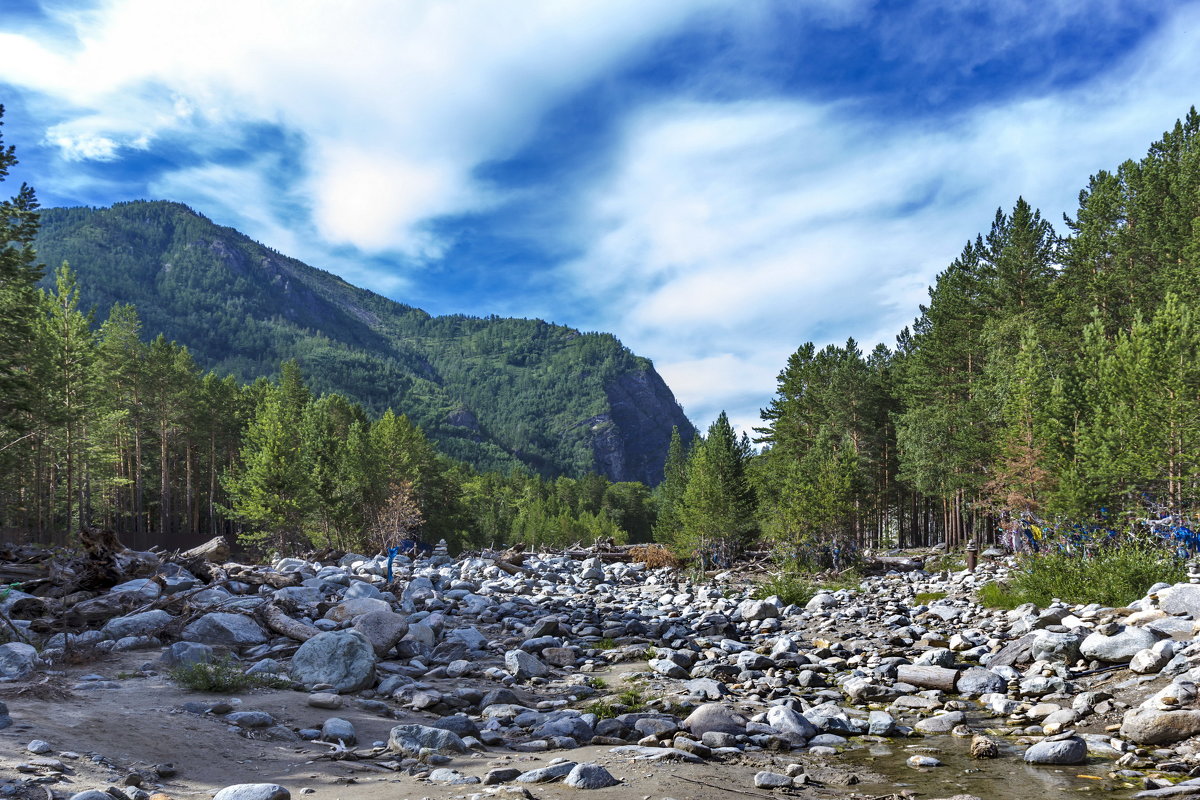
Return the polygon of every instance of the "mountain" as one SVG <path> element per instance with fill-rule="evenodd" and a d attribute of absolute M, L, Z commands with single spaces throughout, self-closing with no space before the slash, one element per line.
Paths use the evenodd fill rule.
<path fill-rule="evenodd" d="M 53 208 L 42 211 L 38 255 L 51 268 L 67 260 L 78 275 L 83 303 L 103 317 L 115 302 L 135 305 L 149 337 L 160 333 L 189 347 L 200 366 L 248 380 L 277 373 L 281 361 L 296 358 L 314 391 L 341 393 L 377 413 L 389 407 L 409 415 L 447 454 L 483 469 L 506 469 L 521 463 L 541 474 L 578 476 L 593 470 L 615 481 L 659 482 L 672 426 L 689 438 L 695 430 L 649 360 L 634 355 L 610 334 L 587 333 L 537 320 L 436 316 L 351 285 L 338 277 L 277 252 L 178 203 L 138 201 L 101 208 Z"/>

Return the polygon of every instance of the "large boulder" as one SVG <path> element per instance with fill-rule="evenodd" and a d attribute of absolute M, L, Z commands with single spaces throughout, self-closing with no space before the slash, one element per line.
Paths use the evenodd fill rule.
<path fill-rule="evenodd" d="M 386 600 L 361 597 L 345 600 L 327 611 L 324 617 L 337 622 L 346 622 L 366 614 L 383 611 L 391 612 L 391 606 Z"/>
<path fill-rule="evenodd" d="M 100 631 L 107 638 L 116 640 L 129 636 L 149 636 L 155 634 L 177 618 L 162 610 L 152 610 L 141 613 L 119 617 L 109 620 Z"/>
<path fill-rule="evenodd" d="M 1030 649 L 1031 660 L 1057 661 L 1072 664 L 1080 658 L 1080 646 L 1083 639 L 1081 635 L 1069 632 L 1053 632 L 1045 630 L 1039 630 L 1034 634 Z"/>
<path fill-rule="evenodd" d="M 1061 739 L 1041 741 L 1028 748 L 1024 755 L 1024 762 L 1035 764 L 1058 765 L 1071 765 L 1083 763 L 1087 757 L 1087 746 L 1083 739 L 1073 737 Z"/>
<path fill-rule="evenodd" d="M 1106 635 L 1096 632 L 1086 637 L 1080 645 L 1080 652 L 1083 657 L 1109 663 L 1128 662 L 1141 650 L 1151 647 L 1162 637 L 1154 631 L 1144 628 L 1127 626 L 1114 635 Z"/>
<path fill-rule="evenodd" d="M 1160 606 L 1162 610 L 1171 615 L 1185 614 L 1194 619 L 1200 619 L 1200 584 L 1183 583 L 1175 585 L 1160 592 L 1161 599 Z"/>
<path fill-rule="evenodd" d="M 268 638 L 261 626 L 251 618 L 241 614 L 225 612 L 212 612 L 198 618 L 183 629 L 181 638 L 187 641 L 194 641 L 209 645 L 235 647 L 251 646 L 265 643 Z"/>
<path fill-rule="evenodd" d="M 1163 711 L 1151 708 L 1137 708 L 1126 712 L 1121 725 L 1120 736 L 1133 743 L 1143 745 L 1161 745 L 1170 744 L 1200 734 L 1200 710 Z"/>
<path fill-rule="evenodd" d="M 378 656 L 383 657 L 406 635 L 409 626 L 407 620 L 404 616 L 389 610 L 371 611 L 355 618 L 353 624 L 353 629 L 362 633 L 372 645 L 375 652 Z"/>
<path fill-rule="evenodd" d="M 505 657 L 505 667 L 518 680 L 525 680 L 544 677 L 550 674 L 550 669 L 535 656 L 522 650 L 517 649 L 506 652 Z"/>
<path fill-rule="evenodd" d="M 419 758 L 430 753 L 443 755 L 468 753 L 469 749 L 459 734 L 446 730 L 417 724 L 395 726 L 390 731 L 388 745 L 389 749 L 403 756 Z"/>
<path fill-rule="evenodd" d="M 966 695 L 979 695 L 993 693 L 1004 693 L 1007 688 L 1007 681 L 998 674 L 988 669 L 980 667 L 971 667 L 959 673 L 956 683 L 956 689 L 958 693 Z"/>
<path fill-rule="evenodd" d="M 289 673 L 293 680 L 306 685 L 329 684 L 339 693 L 358 691 L 368 687 L 374 682 L 376 659 L 374 648 L 365 635 L 355 630 L 323 632 L 301 645 L 293 657 Z"/>
<path fill-rule="evenodd" d="M 729 706 L 718 703 L 709 703 L 697 707 L 684 721 L 683 726 L 695 736 L 702 736 L 706 733 L 713 732 L 726 733 L 736 735 L 745 733 L 748 721 L 745 717 Z"/>
<path fill-rule="evenodd" d="M 807 739 L 817 735 L 817 730 L 806 718 L 794 710 L 786 706 L 772 706 L 767 712 L 767 724 L 780 733 L 786 733 L 795 734 Z"/>
<path fill-rule="evenodd" d="M 8 643 L 0 645 L 0 679 L 13 680 L 23 679 L 33 672 L 38 666 L 38 655 L 36 650 L 33 646 L 23 643 Z"/>

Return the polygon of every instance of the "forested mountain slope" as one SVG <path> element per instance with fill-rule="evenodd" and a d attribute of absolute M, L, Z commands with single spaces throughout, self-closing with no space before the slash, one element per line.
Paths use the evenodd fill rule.
<path fill-rule="evenodd" d="M 435 316 L 353 286 L 338 277 L 281 254 L 174 202 L 124 202 L 109 208 L 56 208 L 43 211 L 36 245 L 40 259 L 51 268 L 67 260 L 78 275 L 83 307 L 94 307 L 102 319 L 114 303 L 134 304 L 143 320 L 145 335 L 163 334 L 189 347 L 202 367 L 229 372 L 244 380 L 276 373 L 282 361 L 294 357 L 316 391 L 337 391 L 378 413 L 390 407 L 419 423 L 446 454 L 488 470 L 522 463 L 544 475 L 600 473 L 615 481 L 659 482 L 672 426 L 689 438 L 694 431 L 671 392 L 648 360 L 634 355 L 612 335 L 581 332 L 536 320 Z"/>

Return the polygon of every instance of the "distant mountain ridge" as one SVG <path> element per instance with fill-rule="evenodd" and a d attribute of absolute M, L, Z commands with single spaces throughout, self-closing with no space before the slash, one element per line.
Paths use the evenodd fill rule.
<path fill-rule="evenodd" d="M 615 481 L 659 482 L 673 425 L 687 438 L 695 432 L 673 395 L 649 361 L 633 354 L 610 334 L 587 333 L 537 320 L 435 316 L 354 286 L 332 274 L 276 252 L 233 229 L 219 226 L 180 203 L 141 200 L 102 208 L 52 208 L 43 211 L 36 247 L 50 271 L 65 259 L 77 273 L 84 308 L 94 307 L 102 318 L 116 302 L 134 304 L 142 318 L 146 337 L 162 334 L 187 346 L 201 366 L 248 380 L 277 373 L 280 362 L 295 357 L 316 392 L 339 392 L 377 413 L 388 406 L 418 422 L 445 453 L 482 469 L 507 468 L 520 463 L 544 475 L 580 475 L 593 470 Z"/>

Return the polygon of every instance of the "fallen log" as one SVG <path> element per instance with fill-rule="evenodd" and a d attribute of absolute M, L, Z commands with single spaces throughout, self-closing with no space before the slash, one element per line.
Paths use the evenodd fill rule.
<path fill-rule="evenodd" d="M 511 575 L 515 575 L 532 576 L 536 575 L 535 571 L 531 569 L 510 563 L 501 559 L 495 559 L 493 563 L 503 571 Z"/>
<path fill-rule="evenodd" d="M 274 632 L 300 642 L 307 641 L 322 632 L 316 628 L 301 622 L 289 616 L 274 603 L 267 603 L 258 607 L 255 614 L 265 627 Z"/>
<path fill-rule="evenodd" d="M 948 692 L 954 692 L 958 671 L 951 669 L 928 665 L 899 665 L 897 669 L 897 681 L 929 689 L 938 689 Z"/>
<path fill-rule="evenodd" d="M 179 554 L 179 558 L 186 559 L 200 559 L 214 563 L 225 563 L 230 559 L 231 553 L 230 545 L 224 536 L 217 536 L 204 543 Z"/>

